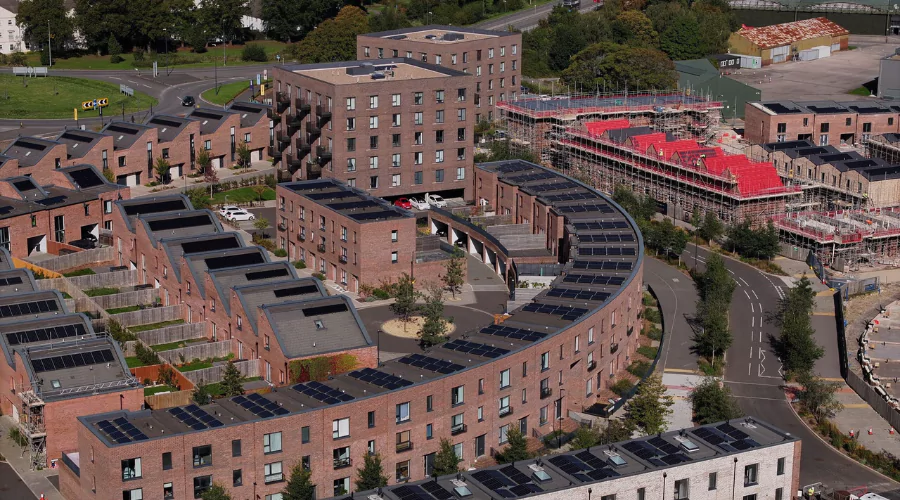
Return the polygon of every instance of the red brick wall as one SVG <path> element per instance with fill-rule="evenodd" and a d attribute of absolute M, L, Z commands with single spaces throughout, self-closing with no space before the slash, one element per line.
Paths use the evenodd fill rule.
<path fill-rule="evenodd" d="M 63 161 L 62 164 L 66 166 L 84 164 L 90 164 L 94 166 L 102 173 L 103 167 L 103 151 L 106 150 L 107 152 L 108 165 L 112 165 L 114 153 L 114 142 L 112 134 L 100 138 L 82 158 L 75 158 Z"/>
<path fill-rule="evenodd" d="M 160 156 L 160 150 L 158 144 L 158 131 L 154 128 L 148 128 L 138 137 L 131 148 L 118 150 L 111 154 L 110 167 L 113 171 L 116 177 L 124 175 L 128 175 L 140 173 L 141 184 L 145 184 L 155 179 L 155 171 L 148 175 L 147 154 L 147 142 L 151 143 L 152 151 L 152 157 L 151 162 L 155 162 L 156 158 Z M 119 157 L 125 157 L 125 166 L 119 167 Z"/>
<path fill-rule="evenodd" d="M 194 134 L 195 151 L 199 151 L 202 145 L 200 142 L 200 122 L 193 121 L 187 124 L 176 138 L 171 141 L 158 143 L 159 155 L 162 155 L 162 149 L 168 149 L 169 159 L 169 163 L 173 166 L 185 166 L 184 171 L 190 173 L 191 169 L 191 152 L 190 135 Z"/>
<path fill-rule="evenodd" d="M 67 157 L 66 146 L 60 143 L 51 147 L 37 164 L 30 166 L 20 165 L 18 161 L 8 161 L 0 167 L 0 178 L 27 175 L 40 179 L 45 174 L 56 169 L 56 159 L 58 159 L 62 165 Z"/>
<path fill-rule="evenodd" d="M 163 366 L 167 366 L 169 365 L 159 365 L 144 366 L 130 369 L 131 373 L 142 382 L 146 379 L 150 379 L 153 383 L 159 378 L 159 371 Z M 173 369 L 176 381 L 182 391 L 191 389 L 195 386 L 192 382 L 178 371 Z"/>
<path fill-rule="evenodd" d="M 221 167 L 227 167 L 235 164 L 231 159 L 231 127 L 235 128 L 235 147 L 239 144 L 243 137 L 240 131 L 240 114 L 230 114 L 212 134 L 202 134 L 199 139 L 198 149 L 205 147 L 205 141 L 209 140 L 211 148 L 209 152 L 212 159 L 221 158 Z M 235 153 L 235 160 L 238 158 Z"/>

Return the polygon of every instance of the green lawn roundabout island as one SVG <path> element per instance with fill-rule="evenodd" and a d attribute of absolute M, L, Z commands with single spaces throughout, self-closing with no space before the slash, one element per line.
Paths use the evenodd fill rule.
<path fill-rule="evenodd" d="M 74 119 L 73 110 L 78 108 L 78 119 L 98 117 L 98 110 L 82 110 L 82 101 L 107 98 L 109 105 L 103 109 L 103 114 L 110 118 L 122 116 L 124 102 L 124 112 L 126 116 L 132 113 L 149 109 L 151 104 L 156 105 L 157 100 L 144 93 L 135 91 L 133 98 L 120 93 L 119 85 L 95 80 L 56 76 L 27 78 L 17 77 L 10 74 L 0 74 L 0 119 Z"/>

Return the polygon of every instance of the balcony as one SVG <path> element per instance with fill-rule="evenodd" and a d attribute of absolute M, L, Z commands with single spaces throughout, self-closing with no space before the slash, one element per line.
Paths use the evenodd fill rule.
<path fill-rule="evenodd" d="M 291 99 L 289 95 L 287 93 L 283 92 L 277 92 L 276 95 L 276 101 L 279 103 L 290 104 Z"/>
<path fill-rule="evenodd" d="M 299 115 L 304 116 L 310 112 L 311 108 L 310 104 L 304 103 L 300 97 L 296 97 L 294 100 L 295 107 Z"/>
<path fill-rule="evenodd" d="M 317 179 L 321 177 L 322 168 L 316 157 L 309 156 L 308 159 L 306 168 L 307 170 L 307 179 Z"/>
<path fill-rule="evenodd" d="M 339 257 L 339 261 L 341 264 L 345 264 L 349 261 L 348 260 L 347 256 L 343 255 L 342 255 L 340 256 Z"/>
<path fill-rule="evenodd" d="M 413 449 L 413 443 L 410 441 L 404 441 L 406 442 L 401 442 L 396 444 L 396 452 L 398 453 L 408 451 Z"/>
<path fill-rule="evenodd" d="M 305 242 L 306 240 L 306 238 L 304 234 L 300 233 L 298 233 L 296 239 L 300 242 Z"/>
<path fill-rule="evenodd" d="M 311 150 L 311 145 L 305 142 L 300 138 L 298 137 L 295 142 L 295 149 L 296 147 L 298 157 L 303 157 L 307 155 Z"/>
<path fill-rule="evenodd" d="M 317 146 L 316 150 L 319 164 L 323 165 L 331 161 L 332 157 L 332 151 L 327 149 L 322 146 Z"/>
<path fill-rule="evenodd" d="M 455 436 L 466 432 L 467 430 L 467 426 L 463 423 L 464 424 L 459 424 L 452 427 L 451 428 L 451 435 Z"/>
<path fill-rule="evenodd" d="M 324 243 L 320 243 L 322 244 L 317 245 L 317 250 L 321 253 L 327 252 L 326 251 L 326 246 Z"/>
<path fill-rule="evenodd" d="M 616 343 L 610 345 L 610 354 L 614 354 L 618 351 L 619 347 L 620 346 Z"/>
<path fill-rule="evenodd" d="M 321 135 L 321 128 L 313 123 L 308 121 L 306 127 L 307 132 L 311 138 L 313 137 L 317 137 Z M 311 139 L 307 142 L 313 142 Z"/>
<path fill-rule="evenodd" d="M 292 174 L 302 167 L 302 160 L 301 160 L 293 155 L 286 155 L 286 163 L 288 171 Z"/>
<path fill-rule="evenodd" d="M 629 336 L 633 335 L 634 331 L 634 327 L 632 326 L 627 329 L 627 336 Z"/>
<path fill-rule="evenodd" d="M 287 231 L 287 225 L 283 223 L 279 223 L 278 226 L 277 225 L 279 231 Z"/>
<path fill-rule="evenodd" d="M 550 387 L 542 387 L 540 391 L 540 397 L 541 399 L 545 399 L 553 395 L 553 389 Z"/>
<path fill-rule="evenodd" d="M 333 467 L 335 470 L 344 468 L 352 466 L 352 458 L 348 457 L 342 458 L 335 458 L 333 461 Z"/>
<path fill-rule="evenodd" d="M 291 135 L 283 132 L 277 132 L 276 135 L 276 140 L 281 143 L 289 143 L 291 140 Z"/>
<path fill-rule="evenodd" d="M 282 150 L 279 148 L 275 146 L 268 146 L 267 149 L 268 155 L 273 158 L 277 160 L 279 160 L 282 154 Z"/>
<path fill-rule="evenodd" d="M 318 122 L 320 127 L 322 126 L 330 121 L 332 117 L 332 113 L 326 108 L 321 105 L 317 105 L 316 112 L 319 118 Z"/>
<path fill-rule="evenodd" d="M 512 414 L 513 412 L 513 407 L 509 406 L 505 407 L 501 407 L 499 410 L 499 415 L 500 417 L 504 417 Z"/>
<path fill-rule="evenodd" d="M 587 371 L 591 371 L 595 369 L 597 365 L 596 361 L 590 361 L 587 365 Z"/>

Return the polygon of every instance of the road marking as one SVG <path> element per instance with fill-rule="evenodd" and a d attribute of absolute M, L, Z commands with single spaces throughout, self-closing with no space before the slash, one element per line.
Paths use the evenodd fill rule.
<path fill-rule="evenodd" d="M 814 312 L 813 315 L 816 316 L 828 316 L 833 317 L 836 315 L 832 312 Z"/>
<path fill-rule="evenodd" d="M 749 301 L 750 299 L 749 293 L 745 290 L 744 291 L 744 292 L 747 297 Z"/>
<path fill-rule="evenodd" d="M 751 371 L 752 363 L 748 363 L 748 376 L 752 375 L 751 374 Z"/>
<path fill-rule="evenodd" d="M 753 399 L 766 400 L 773 401 L 786 402 L 784 399 L 770 398 L 763 397 L 745 396 L 731 395 L 736 398 L 749 399 Z M 764 385 L 772 387 L 776 387 L 774 385 L 768 384 L 757 384 L 760 385 Z"/>
<path fill-rule="evenodd" d="M 130 83 L 132 83 L 136 85 L 139 85 L 140 83 L 135 81 L 129 80 L 127 81 Z"/>
<path fill-rule="evenodd" d="M 150 88 L 150 85 L 146 84 L 141 84 L 145 87 Z"/>
<path fill-rule="evenodd" d="M 751 290 L 754 296 L 758 301 L 759 299 L 759 298 L 755 291 L 756 290 Z"/>
<path fill-rule="evenodd" d="M 729 273 L 731 273 L 733 275 L 735 274 L 734 271 L 730 270 L 732 269 L 727 269 Z"/>
<path fill-rule="evenodd" d="M 761 314 L 763 313 L 763 309 L 761 303 L 758 303 L 760 312 Z"/>
<path fill-rule="evenodd" d="M 699 372 L 696 370 L 683 369 L 671 368 L 666 368 L 665 367 L 664 372 L 669 373 L 676 373 L 695 374 Z"/>
<path fill-rule="evenodd" d="M 749 282 L 748 284 L 742 277 L 738 278 L 745 284 L 743 285 L 749 286 Z"/>
<path fill-rule="evenodd" d="M 761 386 L 772 387 L 772 384 L 768 384 L 753 382 L 726 381 L 726 379 L 725 383 L 730 384 L 751 385 Z"/>
<path fill-rule="evenodd" d="M 750 349 L 750 358 L 752 361 L 753 357 L 753 346 L 751 346 Z"/>
<path fill-rule="evenodd" d="M 755 327 L 755 316 L 751 318 L 752 320 L 752 322 L 751 327 Z"/>
<path fill-rule="evenodd" d="M 108 77 L 113 80 L 121 81 L 121 78 L 115 77 Z"/>
<path fill-rule="evenodd" d="M 866 403 L 853 403 L 849 404 L 845 404 L 843 405 L 844 409 L 857 409 L 870 408 L 870 405 Z"/>
<path fill-rule="evenodd" d="M 751 307 L 751 312 L 755 312 L 754 306 L 752 302 L 750 303 Z"/>

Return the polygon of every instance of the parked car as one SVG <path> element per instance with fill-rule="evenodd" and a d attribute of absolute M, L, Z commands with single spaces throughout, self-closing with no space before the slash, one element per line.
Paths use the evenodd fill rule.
<path fill-rule="evenodd" d="M 430 206 L 426 201 L 415 198 L 410 198 L 409 201 L 412 207 L 417 210 L 426 210 L 430 209 Z"/>
<path fill-rule="evenodd" d="M 411 209 L 412 207 L 410 200 L 406 198 L 398 198 L 394 203 L 395 206 L 400 207 L 406 209 Z"/>
<path fill-rule="evenodd" d="M 230 206 L 226 205 L 221 208 L 218 213 L 223 217 L 227 217 L 230 212 L 233 212 L 241 210 L 241 208 L 236 206 Z"/>
<path fill-rule="evenodd" d="M 432 206 L 439 208 L 443 208 L 447 206 L 447 202 L 439 195 L 432 195 L 426 192 L 425 197 L 425 202 Z"/>
<path fill-rule="evenodd" d="M 232 221 L 252 221 L 256 219 L 255 215 L 243 209 L 239 209 L 239 210 L 228 213 L 225 218 Z"/>
<path fill-rule="evenodd" d="M 196 102 L 193 96 L 184 96 L 181 100 L 181 105 L 187 107 L 191 107 L 195 106 Z"/>

